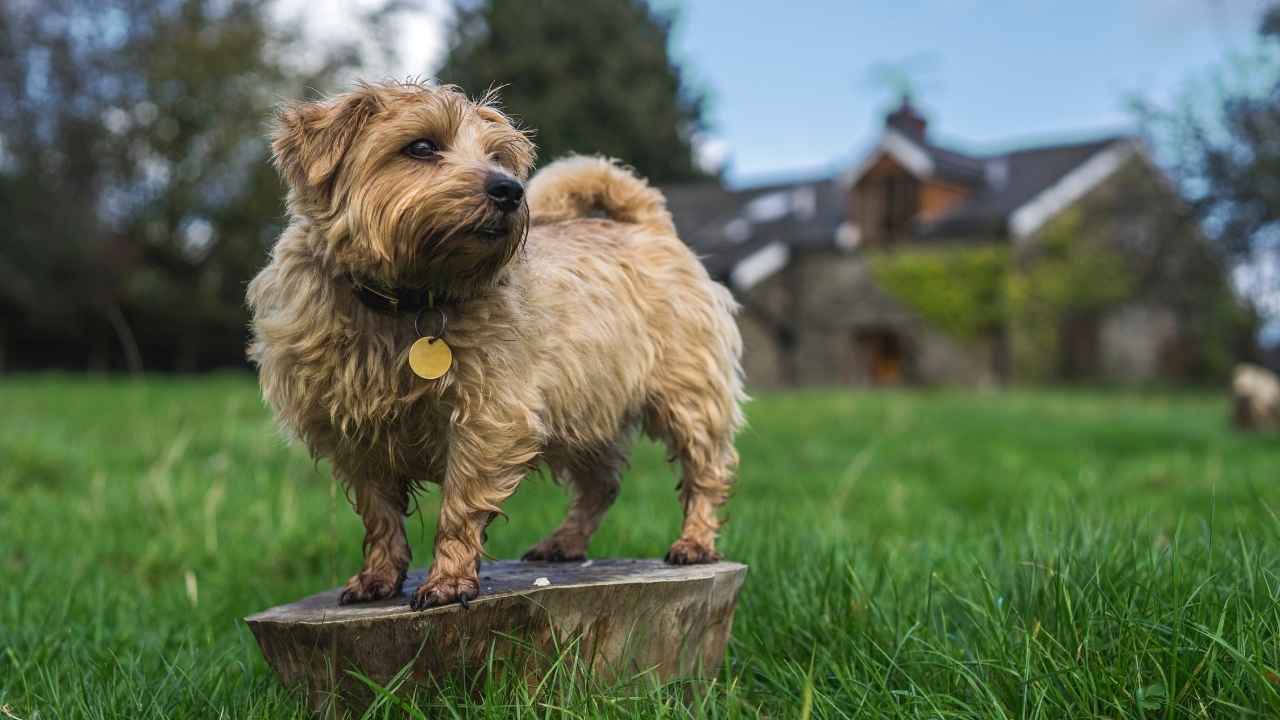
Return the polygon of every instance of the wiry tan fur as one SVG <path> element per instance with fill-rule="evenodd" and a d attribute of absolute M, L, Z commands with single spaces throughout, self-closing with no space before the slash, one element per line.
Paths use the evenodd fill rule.
<path fill-rule="evenodd" d="M 533 145 L 488 100 L 470 101 L 454 88 L 412 84 L 365 85 L 329 101 L 294 105 L 283 110 L 272 139 L 278 167 L 288 182 L 291 220 L 247 294 L 253 317 L 252 359 L 258 366 L 264 396 L 283 424 L 348 485 L 366 529 L 364 566 L 344 590 L 343 602 L 381 599 L 399 592 L 412 557 L 402 524 L 412 491 L 424 481 L 441 484 L 441 502 L 431 571 L 412 601 L 417 608 L 474 598 L 485 527 L 531 469 L 544 464 L 573 490 L 570 510 L 562 525 L 526 554 L 528 560 L 567 560 L 584 558 L 592 534 L 617 494 L 629 437 L 636 427 L 665 442 L 682 467 L 683 531 L 666 556 L 671 563 L 714 561 L 718 508 L 726 501 L 738 459 L 732 437 L 743 422 L 739 335 L 732 317 L 736 305 L 676 235 L 660 193 L 609 160 L 575 157 L 550 164 L 528 183 L 526 207 L 504 215 L 486 198 L 483 180 L 494 172 L 525 180 L 533 160 Z M 416 337 L 412 318 L 377 314 L 359 302 L 345 278 L 351 273 L 393 286 L 427 286 L 448 292 L 446 339 L 456 358 L 450 372 L 436 381 L 421 380 L 407 368 L 407 350 Z M 423 137 L 435 140 L 442 150 L 430 163 L 406 157 L 400 149 Z"/>

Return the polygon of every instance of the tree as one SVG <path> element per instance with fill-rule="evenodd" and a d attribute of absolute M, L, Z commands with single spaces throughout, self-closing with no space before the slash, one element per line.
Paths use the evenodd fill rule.
<path fill-rule="evenodd" d="M 1196 215 L 1224 257 L 1245 271 L 1241 277 L 1253 277 L 1246 290 L 1264 312 L 1280 319 L 1280 5 L 1274 5 L 1264 12 L 1259 27 L 1259 45 L 1255 53 L 1236 57 L 1231 65 L 1216 69 L 1211 78 L 1211 95 L 1207 98 L 1197 92 L 1187 92 L 1173 108 L 1162 108 L 1150 102 L 1139 102 L 1138 109 L 1155 147 L 1162 149 Z"/>
<path fill-rule="evenodd" d="M 561 2 L 557 0 L 479 0 L 459 4 L 449 31 L 448 54 L 438 78 L 457 84 L 473 95 L 498 86 L 506 108 L 535 131 L 541 160 L 548 161 L 572 152 L 600 153 L 621 159 L 657 183 L 699 178 L 692 145 L 695 134 L 704 128 L 705 97 L 689 85 L 668 52 L 672 19 L 654 12 L 646 0 L 594 0 L 590 2 Z"/>
<path fill-rule="evenodd" d="M 352 47 L 332 48 L 305 68 L 291 64 L 300 53 L 297 32 L 272 22 L 270 0 L 15 0 L 0 6 L 0 148 L 0 349 L 6 336 L 19 364 L 31 366 L 163 368 L 186 370 L 242 362 L 245 337 L 244 288 L 283 222 L 282 190 L 270 166 L 264 132 L 274 104 L 309 87 L 326 87 L 339 70 L 360 63 Z"/>

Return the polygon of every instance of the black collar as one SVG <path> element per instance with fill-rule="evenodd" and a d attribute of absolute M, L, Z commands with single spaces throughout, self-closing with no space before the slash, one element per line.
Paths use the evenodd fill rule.
<path fill-rule="evenodd" d="M 437 305 L 449 303 L 456 299 L 442 291 L 430 288 L 406 287 L 388 287 L 361 280 L 354 275 L 348 275 L 354 295 L 369 309 L 384 315 L 412 315 Z"/>

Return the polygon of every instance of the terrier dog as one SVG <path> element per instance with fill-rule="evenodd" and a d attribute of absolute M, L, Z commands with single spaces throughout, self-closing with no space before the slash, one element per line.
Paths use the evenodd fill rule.
<path fill-rule="evenodd" d="M 733 440 L 742 418 L 741 339 L 733 318 L 737 305 L 678 237 L 661 193 L 610 160 L 577 156 L 551 163 L 527 183 L 535 146 L 487 97 L 474 102 L 455 87 L 410 83 L 364 85 L 328 100 L 287 105 L 280 112 L 271 138 L 275 164 L 287 183 L 290 222 L 247 291 L 252 317 L 251 360 L 258 365 L 262 393 L 284 427 L 344 482 L 365 528 L 363 568 L 345 584 L 340 603 L 372 601 L 400 594 L 412 556 L 403 525 L 412 494 L 425 482 L 440 484 L 441 502 L 430 571 L 410 602 L 417 609 L 470 600 L 479 594 L 477 572 L 487 526 L 529 472 L 543 465 L 572 491 L 564 523 L 525 554 L 526 561 L 583 560 L 591 537 L 617 495 L 629 439 L 637 428 L 664 443 L 681 467 L 682 532 L 665 556 L 675 565 L 716 561 L 717 509 L 726 501 L 738 460 Z M 415 375 L 420 348 L 430 367 Z"/>

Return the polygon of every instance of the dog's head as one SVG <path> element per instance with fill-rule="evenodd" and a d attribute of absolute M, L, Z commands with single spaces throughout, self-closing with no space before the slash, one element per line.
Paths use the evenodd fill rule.
<path fill-rule="evenodd" d="M 492 279 L 520 248 L 528 223 L 528 207 L 524 200 L 524 184 L 534 159 L 534 148 L 526 133 L 518 128 L 486 98 L 473 102 L 454 87 L 408 83 L 360 85 L 353 91 L 324 101 L 289 104 L 280 111 L 271 139 L 276 165 L 290 187 L 290 212 L 307 217 L 327 239 L 330 251 L 343 270 L 395 285 L 430 285 L 461 294 Z"/>

